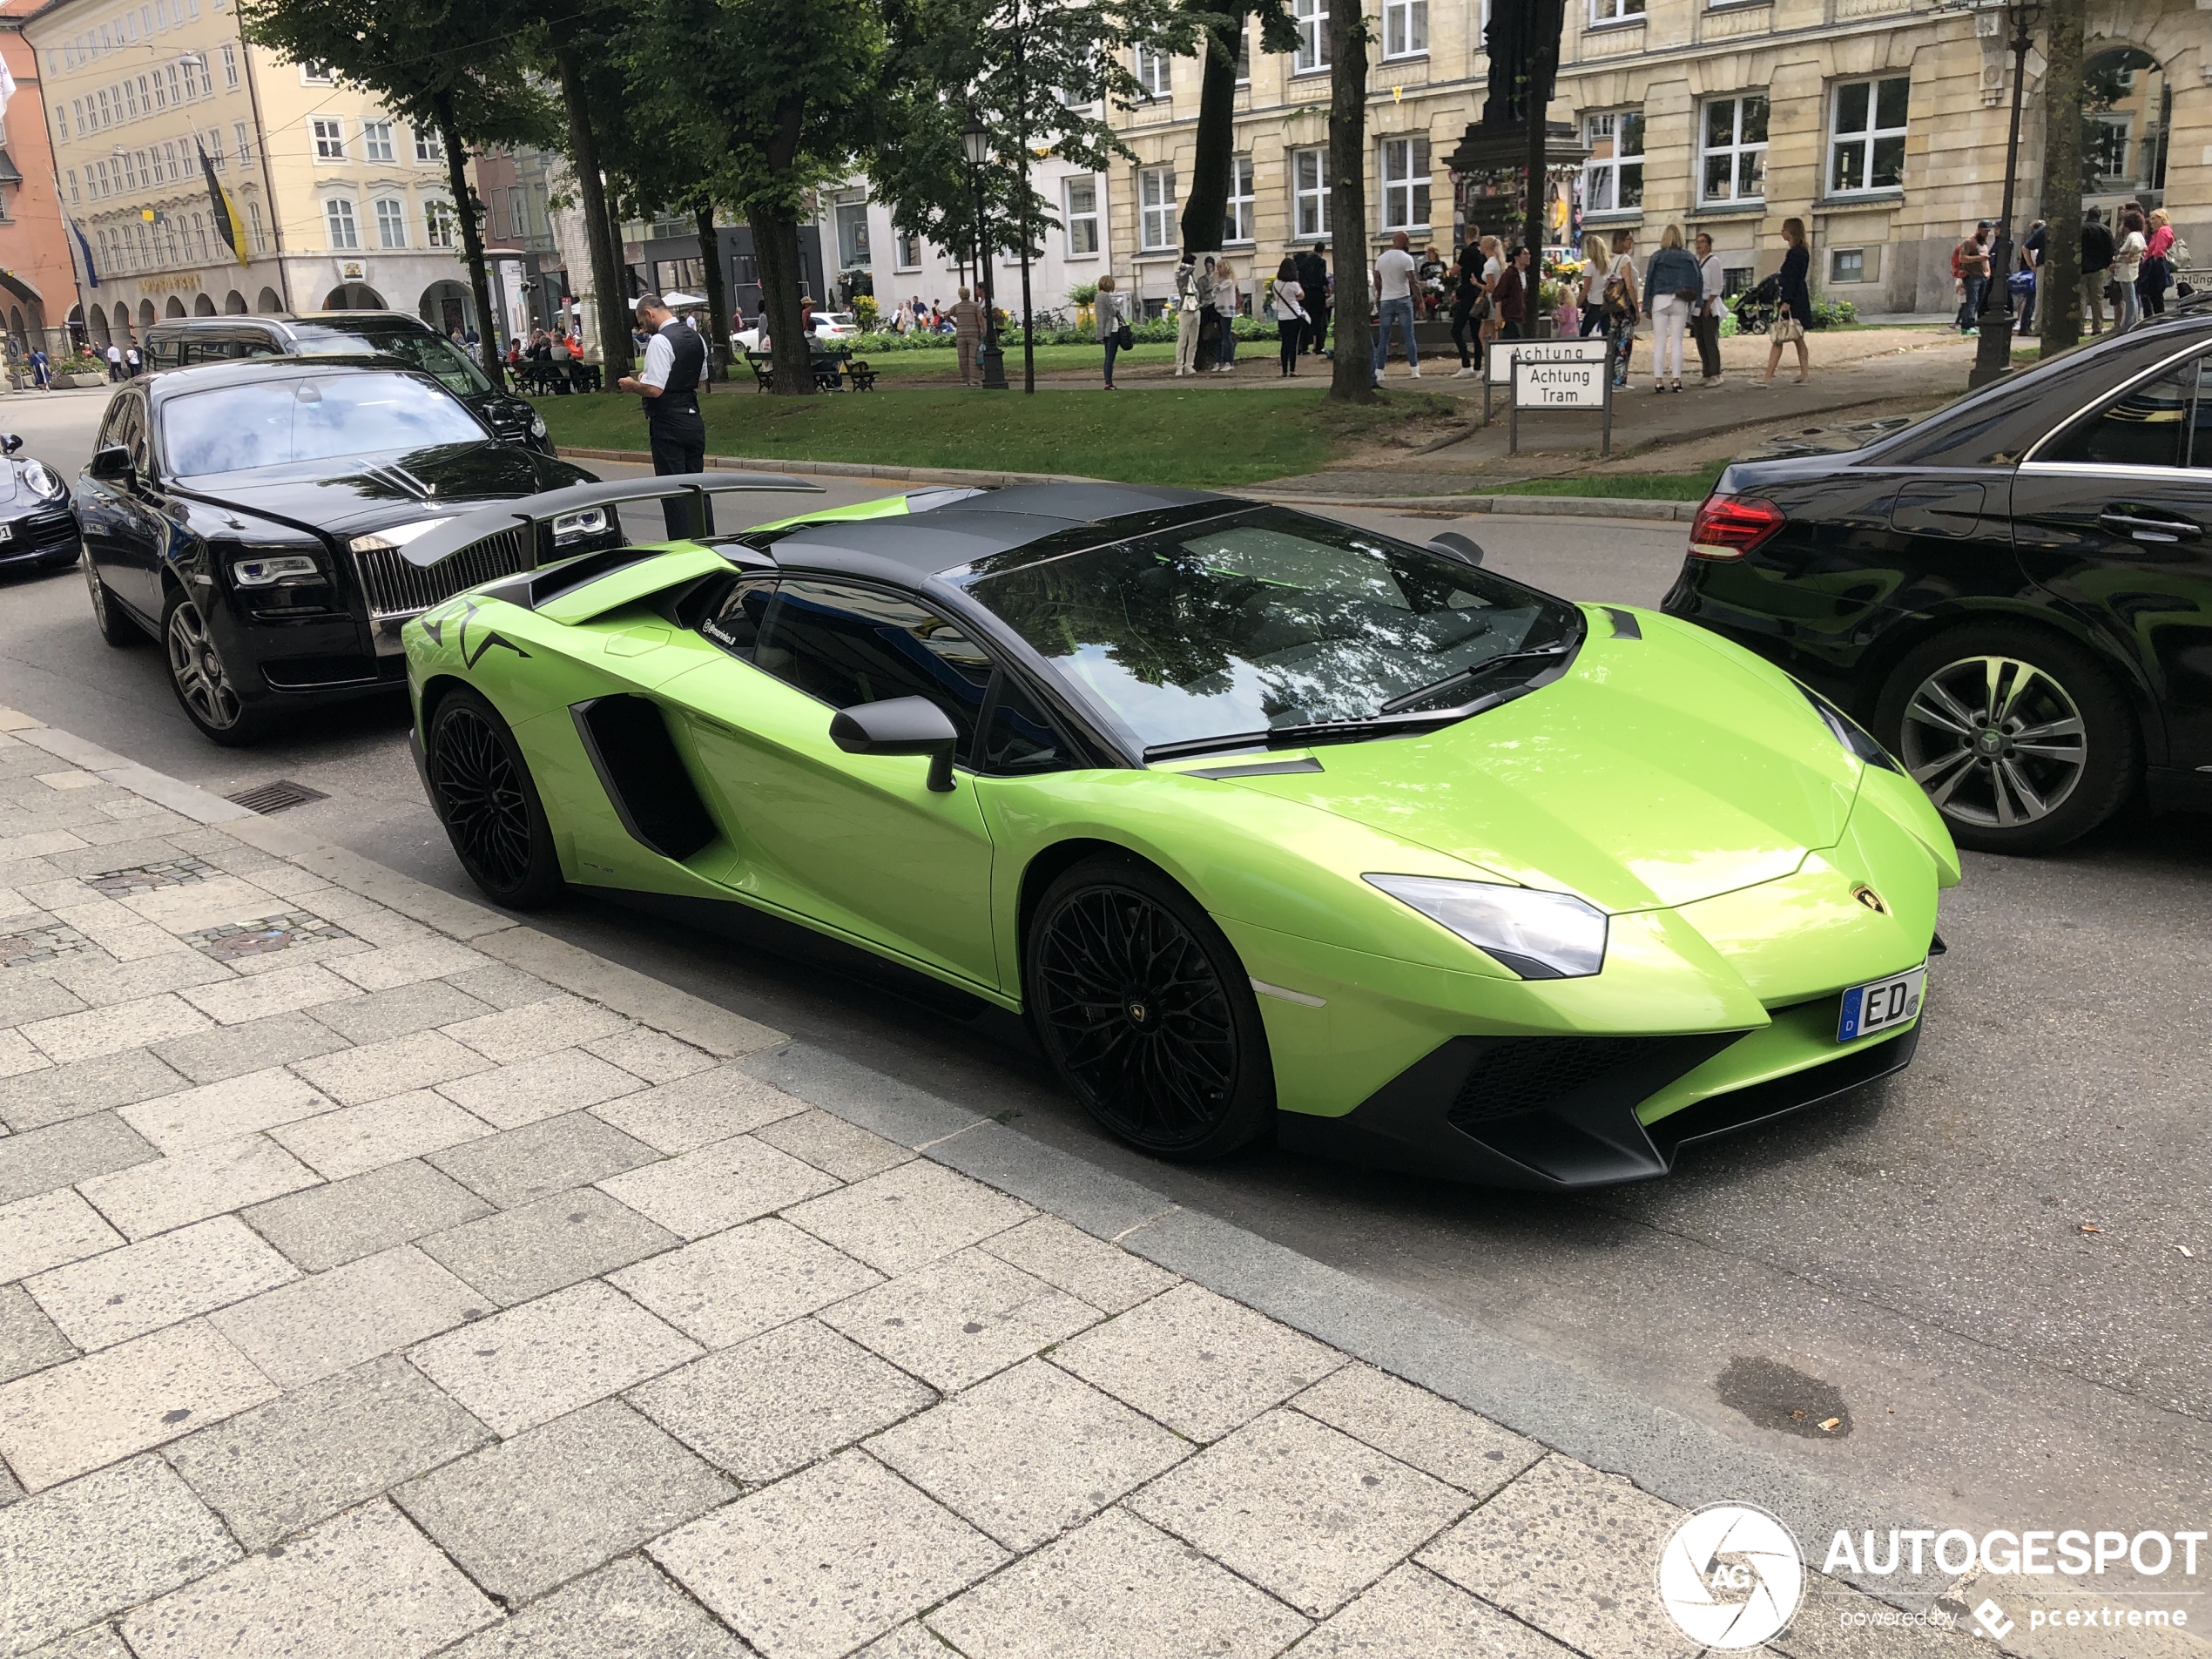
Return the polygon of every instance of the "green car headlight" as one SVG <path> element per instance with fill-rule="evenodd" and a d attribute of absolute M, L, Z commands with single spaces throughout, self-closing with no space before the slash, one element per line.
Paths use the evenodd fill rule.
<path fill-rule="evenodd" d="M 1364 879 L 1481 949 L 1526 980 L 1595 976 L 1603 967 L 1608 935 L 1607 914 L 1572 894 L 1489 883 L 1435 877 L 1368 873 Z"/>

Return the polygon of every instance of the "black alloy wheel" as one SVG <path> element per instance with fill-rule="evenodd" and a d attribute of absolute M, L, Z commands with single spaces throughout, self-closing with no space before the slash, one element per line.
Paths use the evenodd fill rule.
<path fill-rule="evenodd" d="M 162 634 L 165 662 L 172 689 L 188 718 L 203 735 L 224 746 L 243 746 L 255 740 L 265 728 L 260 711 L 245 702 L 198 604 L 179 590 L 172 590 L 165 610 Z"/>
<path fill-rule="evenodd" d="M 1267 1044 L 1248 979 L 1227 940 L 1189 895 L 1152 867 L 1131 859 L 1099 858 L 1079 863 L 1052 883 L 1031 914 L 1025 964 L 1028 1008 L 1041 1042 L 1062 1077 L 1092 1116 L 1114 1135 L 1146 1151 L 1174 1159 L 1204 1159 L 1231 1152 L 1259 1136 L 1271 1119 L 1275 1096 Z"/>
<path fill-rule="evenodd" d="M 112 647 L 126 647 L 143 641 L 145 635 L 100 578 L 88 552 L 80 554 L 79 562 L 89 591 L 95 623 L 104 641 Z"/>
<path fill-rule="evenodd" d="M 2079 647 L 2036 628 L 1979 624 L 1938 637 L 1912 651 L 1890 676 L 1876 715 L 1876 734 L 1928 793 L 1960 846 L 2017 854 L 2047 852 L 2076 840 L 2111 817 L 2134 787 L 2141 757 L 2134 721 L 2123 696 L 2108 674 Z"/>
<path fill-rule="evenodd" d="M 558 897 L 563 887 L 558 859 L 537 792 L 509 727 L 488 701 L 471 690 L 450 691 L 437 705 L 430 722 L 427 746 L 427 772 L 436 807 L 457 856 L 470 877 L 487 895 L 502 905 L 517 908 L 538 907 Z"/>

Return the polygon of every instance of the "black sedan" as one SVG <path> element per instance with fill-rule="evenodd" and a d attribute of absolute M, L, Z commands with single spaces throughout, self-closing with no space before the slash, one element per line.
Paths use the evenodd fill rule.
<path fill-rule="evenodd" d="M 35 458 L 17 456 L 24 442 L 17 435 L 0 433 L 0 572 L 44 569 L 75 561 L 78 549 L 78 533 L 66 480 Z"/>
<path fill-rule="evenodd" d="M 405 686 L 399 624 L 460 590 L 561 555 L 616 543 L 620 524 L 600 509 L 424 565 L 408 557 L 408 543 L 469 507 L 594 480 L 582 469 L 497 438 L 436 379 L 394 360 L 268 358 L 170 371 L 127 384 L 114 395 L 73 496 L 95 617 L 106 640 L 122 646 L 149 632 L 161 642 L 172 688 L 194 725 L 219 744 L 247 743 L 282 709 Z"/>
<path fill-rule="evenodd" d="M 1961 845 L 1996 852 L 2044 852 L 2085 834 L 2140 795 L 2152 807 L 2212 809 L 2212 315 L 2201 312 L 2157 321 L 2047 361 L 1858 450 L 1730 465 L 1696 518 L 1688 560 L 1664 606 L 1766 656 L 1854 715 L 1928 791 Z"/>

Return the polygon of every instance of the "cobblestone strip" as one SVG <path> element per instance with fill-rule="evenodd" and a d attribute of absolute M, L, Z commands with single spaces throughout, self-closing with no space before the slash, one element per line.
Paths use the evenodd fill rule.
<path fill-rule="evenodd" d="M 1358 1655 L 1650 1659 L 1687 1652 L 1650 1593 L 1652 1562 L 1680 1510 L 1109 1242 L 1159 1211 L 1136 1190 L 1067 1183 L 1009 1136 L 982 1155 L 889 1078 L 865 1082 L 867 1110 L 828 1111 L 776 1086 L 781 1035 L 467 904 L 160 780 L 158 797 L 56 759 L 87 747 L 1 714 L 0 933 L 82 942 L 0 967 L 0 1657 L 583 1659 L 629 1655 L 770 1659 Z M 1846 1588 L 1825 1583 L 1784 1654 L 1827 1659 Z M 1002 1185 L 949 1167 L 961 1155 L 999 1159 Z"/>

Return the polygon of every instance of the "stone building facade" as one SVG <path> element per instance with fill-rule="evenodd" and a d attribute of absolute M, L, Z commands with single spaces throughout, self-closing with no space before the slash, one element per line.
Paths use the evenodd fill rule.
<path fill-rule="evenodd" d="M 1783 219 L 1801 217 L 1811 233 L 1815 287 L 1874 313 L 1948 311 L 1951 247 L 2001 205 L 2013 70 L 2002 6 L 1925 0 L 1571 0 L 1550 121 L 1571 124 L 1589 159 L 1553 176 L 1554 241 L 1575 227 L 1634 230 L 1647 253 L 1667 223 L 1710 233 L 1738 285 L 1779 264 Z M 2212 263 L 2212 23 L 2202 0 L 2092 0 L 2085 59 L 2114 98 L 2094 120 L 2103 144 L 2091 201 L 2164 204 L 2204 263 Z M 1480 36 L 1492 0 L 1369 0 L 1375 36 L 1368 78 L 1368 234 L 1377 247 L 1397 228 L 1448 252 L 1463 232 L 1467 182 L 1453 179 L 1446 161 L 1481 109 L 1489 70 Z M 1329 233 L 1323 156 L 1328 136 L 1327 0 L 1291 0 L 1303 37 L 1297 54 L 1261 53 L 1254 27 L 1237 100 L 1237 168 L 1227 248 L 1271 271 L 1285 252 Z M 1156 98 L 1115 119 L 1136 156 L 1107 181 L 1127 208 L 1111 223 L 1111 261 L 1156 303 L 1169 289 L 1198 114 L 1199 64 L 1177 58 L 1136 65 Z M 2041 184 L 2042 56 L 2028 56 L 2017 219 L 2020 233 L 2034 219 Z"/>

